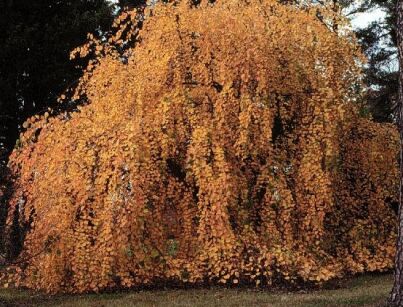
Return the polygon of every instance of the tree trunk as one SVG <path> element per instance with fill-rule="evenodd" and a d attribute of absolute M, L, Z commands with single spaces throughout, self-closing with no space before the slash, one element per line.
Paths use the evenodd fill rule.
<path fill-rule="evenodd" d="M 337 17 L 339 13 L 339 5 L 338 0 L 333 0 L 333 3 L 332 7 L 334 15 L 333 18 L 333 25 L 332 23 L 333 32 L 338 33 L 338 26 L 339 28 Z"/>
<path fill-rule="evenodd" d="M 397 27 L 396 29 L 398 41 L 399 61 L 400 66 L 399 79 L 399 89 L 398 102 L 399 108 L 398 127 L 400 135 L 400 192 L 399 201 L 398 224 L 398 234 L 397 247 L 395 261 L 395 267 L 394 284 L 388 303 L 389 306 L 403 306 L 403 0 L 398 0 L 396 8 L 397 17 Z"/>

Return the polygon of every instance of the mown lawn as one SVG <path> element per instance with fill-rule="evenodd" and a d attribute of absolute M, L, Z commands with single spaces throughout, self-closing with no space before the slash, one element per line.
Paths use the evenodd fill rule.
<path fill-rule="evenodd" d="M 180 306 L 211 307 L 240 306 L 244 307 L 265 306 L 284 306 L 288 307 L 305 306 L 382 306 L 387 297 L 392 285 L 392 277 L 389 273 L 384 275 L 367 275 L 353 278 L 340 283 L 339 288 L 333 289 L 314 290 L 307 292 L 275 292 L 241 289 L 228 289 L 218 288 L 204 289 L 137 291 L 98 294 L 76 295 L 65 295 L 49 296 L 25 290 L 7 289 L 0 289 L 0 306 L 92 306 Z"/>

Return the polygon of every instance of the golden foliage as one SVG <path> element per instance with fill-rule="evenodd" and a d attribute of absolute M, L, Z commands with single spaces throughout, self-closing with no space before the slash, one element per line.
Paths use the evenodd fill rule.
<path fill-rule="evenodd" d="M 253 5 L 243 1 L 231 0 L 191 7 L 184 2 L 169 4 L 158 3 L 144 12 L 144 20 L 134 11 L 123 14 L 115 23 L 116 31 L 106 43 L 89 35 L 89 43 L 75 50 L 71 56 L 95 54 L 72 98 L 89 101 L 75 111 L 57 115 L 47 113 L 26 123 L 27 130 L 21 137 L 22 146 L 12 154 L 10 166 L 17 177 L 15 193 L 11 202 L 8 224 L 11 228 L 15 209 L 20 213 L 20 224 L 29 226 L 20 258 L 29 260 L 14 273 L 14 281 L 23 286 L 50 291 L 81 292 L 148 284 L 159 281 L 268 284 L 281 280 L 290 282 L 305 281 L 320 282 L 346 273 L 391 268 L 395 227 L 392 211 L 386 203 L 395 200 L 397 135 L 393 128 L 357 119 L 353 106 L 360 80 L 358 64 L 362 59 L 351 35 L 333 32 L 315 17 L 315 12 L 299 10 L 267 0 Z M 118 53 L 119 46 L 134 45 Z"/>

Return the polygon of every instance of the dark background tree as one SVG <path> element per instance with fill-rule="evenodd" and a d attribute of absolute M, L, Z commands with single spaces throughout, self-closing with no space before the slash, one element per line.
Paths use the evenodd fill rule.
<path fill-rule="evenodd" d="M 378 20 L 371 23 L 365 28 L 356 30 L 356 34 L 364 52 L 368 59 L 368 64 L 365 70 L 365 83 L 369 86 L 369 90 L 366 96 L 366 102 L 369 111 L 374 119 L 379 122 L 393 122 L 396 120 L 398 83 L 397 41 L 396 30 L 396 6 L 397 0 L 366 0 L 358 7 L 354 8 L 351 12 L 366 12 L 375 9 L 382 9 L 385 13 L 385 19 L 381 21 Z"/>
<path fill-rule="evenodd" d="M 137 7 L 141 5 L 145 5 L 146 4 L 146 0 L 118 0 L 118 2 L 117 4 L 120 9 L 129 8 L 129 9 L 132 8 Z"/>
<path fill-rule="evenodd" d="M 388 302 L 390 306 L 403 306 L 403 163 L 400 163 L 400 197 L 399 201 L 398 228 L 398 233 L 397 248 L 395 260 L 395 264 L 394 285 Z M 399 67 L 400 67 L 399 73 L 398 98 L 399 113 L 398 120 L 398 125 L 400 136 L 400 160 L 403 161 L 403 0 L 398 0 L 396 7 L 397 25 L 396 30 L 397 28 L 396 34 L 398 50 Z"/>

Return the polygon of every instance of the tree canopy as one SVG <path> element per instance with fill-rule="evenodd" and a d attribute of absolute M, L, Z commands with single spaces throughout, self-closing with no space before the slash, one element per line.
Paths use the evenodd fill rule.
<path fill-rule="evenodd" d="M 123 12 L 114 23 L 115 30 L 106 40 L 90 34 L 88 43 L 72 51 L 72 56 L 90 56 L 89 64 L 72 95 L 59 97 L 63 104 L 86 101 L 76 109 L 63 112 L 46 112 L 27 121 L 19 146 L 10 157 L 10 169 L 15 178 L 14 190 L 8 210 L 7 231 L 9 239 L 18 227 L 23 245 L 15 264 L 3 278 L 18 285 L 50 291 L 80 292 L 165 282 L 234 284 L 245 283 L 268 285 L 278 282 L 320 282 L 349 273 L 390 269 L 392 265 L 396 233 L 395 216 L 390 204 L 396 202 L 398 136 L 392 125 L 383 125 L 359 118 L 357 105 L 362 79 L 359 64 L 363 59 L 353 34 L 347 31 L 335 33 L 329 25 L 336 15 L 322 10 L 322 19 L 317 19 L 317 8 L 301 10 L 269 0 L 256 2 L 230 0 L 213 2 L 203 1 L 196 6 L 187 2 L 158 3 L 143 10 Z"/>

